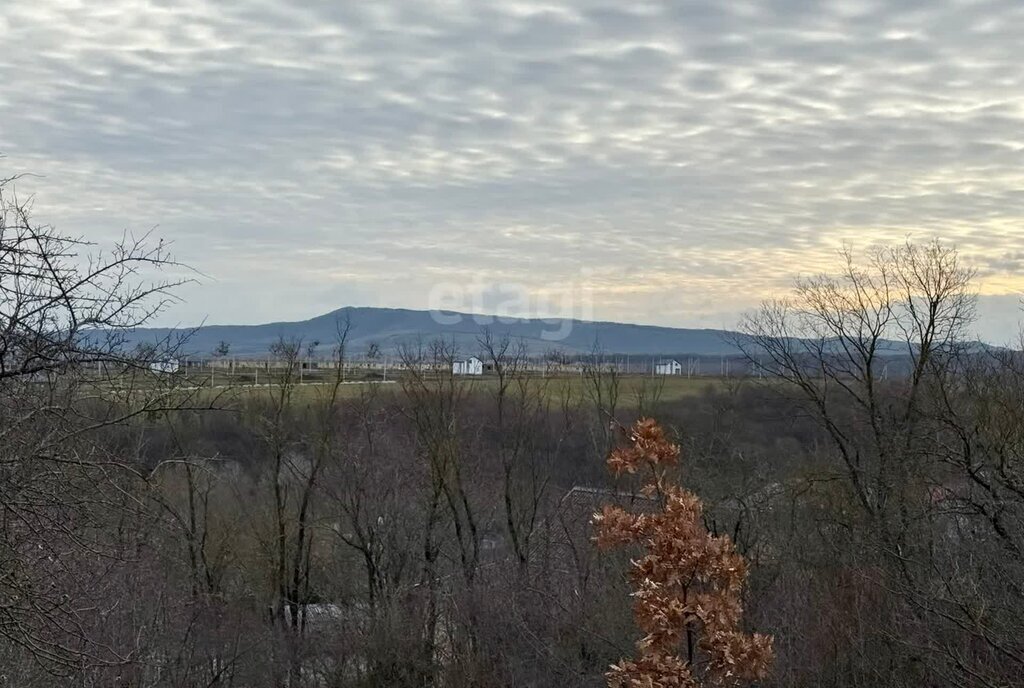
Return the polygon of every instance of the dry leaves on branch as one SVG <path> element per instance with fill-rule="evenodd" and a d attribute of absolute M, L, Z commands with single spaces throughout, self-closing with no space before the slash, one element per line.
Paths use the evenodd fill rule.
<path fill-rule="evenodd" d="M 701 500 L 670 481 L 667 470 L 678 462 L 680 451 L 653 419 L 642 419 L 626 432 L 627 441 L 610 454 L 607 465 L 615 475 L 646 474 L 643 493 L 660 499 L 660 511 L 635 514 L 609 505 L 593 516 L 598 546 L 603 549 L 634 543 L 641 545 L 646 555 L 631 563 L 636 624 L 645 635 L 637 644 L 638 657 L 613 666 L 607 675 L 609 687 L 618 688 L 663 688 L 736 685 L 766 677 L 773 658 L 772 638 L 759 634 L 747 635 L 740 629 L 742 617 L 741 594 L 748 568 L 728 537 L 713 537 L 703 525 Z"/>

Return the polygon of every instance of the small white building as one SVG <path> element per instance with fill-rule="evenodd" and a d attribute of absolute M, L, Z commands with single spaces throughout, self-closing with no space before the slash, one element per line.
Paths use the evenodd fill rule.
<path fill-rule="evenodd" d="M 483 375 L 483 362 L 478 358 L 472 357 L 466 360 L 453 362 L 452 369 L 453 375 Z"/>
<path fill-rule="evenodd" d="M 150 371 L 158 373 L 166 373 L 170 374 L 179 372 L 180 368 L 180 362 L 174 358 L 169 360 L 161 361 L 156 361 L 150 364 Z"/>
<path fill-rule="evenodd" d="M 654 371 L 656 375 L 680 375 L 682 372 L 682 366 L 677 360 L 664 360 L 656 363 L 655 366 Z"/>

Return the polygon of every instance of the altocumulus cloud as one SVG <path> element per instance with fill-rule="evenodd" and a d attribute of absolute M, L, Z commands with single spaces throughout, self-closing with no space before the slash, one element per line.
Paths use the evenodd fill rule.
<path fill-rule="evenodd" d="M 200 0 L 6 0 L 0 8 L 0 144 L 5 172 L 32 172 L 18 190 L 35 192 L 40 218 L 104 242 L 125 230 L 158 226 L 183 259 L 216 279 L 188 292 L 189 302 L 165 316 L 173 321 L 241 322 L 303 317 L 349 303 L 427 307 L 426 296 L 438 281 L 524 285 L 543 305 L 587 282 L 596 317 L 679 325 L 731 326 L 737 313 L 799 275 L 828 267 L 838 246 L 934 236 L 956 242 L 980 270 L 990 337 L 1007 337 L 1022 278 L 1019 246 L 1024 238 L 1024 68 L 1019 58 L 1024 6 L 1019 0 L 836 2 L 682 0 L 677 2 L 408 0 L 369 3 Z"/>

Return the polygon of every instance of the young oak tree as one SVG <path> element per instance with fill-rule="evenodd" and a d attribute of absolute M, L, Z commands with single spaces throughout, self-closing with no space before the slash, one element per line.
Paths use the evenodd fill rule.
<path fill-rule="evenodd" d="M 642 494 L 658 506 L 648 513 L 632 513 L 608 504 L 592 518 L 597 531 L 596 542 L 602 550 L 636 542 L 644 548 L 645 555 L 631 563 L 635 620 L 645 635 L 637 644 L 638 656 L 615 664 L 606 675 L 610 688 L 698 688 L 702 686 L 733 686 L 766 677 L 773 658 L 773 638 L 759 634 L 747 635 L 740 629 L 742 617 L 741 593 L 747 574 L 746 563 L 727 536 L 712 536 L 703 525 L 700 498 L 674 484 L 667 472 L 678 462 L 680 448 L 668 440 L 663 429 L 653 419 L 640 419 L 625 433 L 629 442 L 612 450 L 606 463 L 614 475 L 637 474 L 644 479 Z"/>

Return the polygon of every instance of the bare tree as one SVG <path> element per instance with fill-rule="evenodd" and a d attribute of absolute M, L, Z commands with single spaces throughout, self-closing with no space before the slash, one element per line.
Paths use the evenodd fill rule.
<path fill-rule="evenodd" d="M 299 340 L 281 338 L 271 346 L 271 351 L 282 371 L 278 383 L 268 387 L 257 416 L 261 443 L 269 458 L 270 517 L 266 523 L 253 518 L 256 529 L 267 528 L 258 535 L 264 547 L 273 598 L 270 605 L 273 619 L 283 638 L 288 681 L 297 686 L 303 679 L 303 657 L 308 645 L 306 636 L 310 606 L 315 597 L 312 570 L 317 557 L 317 535 L 322 529 L 318 503 L 323 492 L 322 477 L 339 455 L 342 367 L 350 325 L 348 319 L 339 321 L 333 353 L 337 362 L 331 382 L 326 386 L 300 386 L 299 377 L 304 355 L 310 349 Z M 298 398 L 301 393 L 304 404 L 300 408 Z"/>
<path fill-rule="evenodd" d="M 909 486 L 921 433 L 920 397 L 929 377 L 940 376 L 963 347 L 965 334 L 973 315 L 973 299 L 969 288 L 973 272 L 962 266 L 954 250 L 936 242 L 923 247 L 910 244 L 871 251 L 861 264 L 849 248 L 842 251 L 843 268 L 838 276 L 823 275 L 798 281 L 792 298 L 766 302 L 757 313 L 747 317 L 742 327 L 745 336 L 737 340 L 751 364 L 798 387 L 823 425 L 836 448 L 855 498 L 894 546 L 898 545 L 910 514 L 899 497 Z M 883 380 L 888 365 L 897 366 L 905 361 L 908 374 Z M 854 416 L 844 417 L 847 408 L 855 409 Z"/>
<path fill-rule="evenodd" d="M 621 393 L 621 376 L 615 363 L 609 360 L 596 341 L 590 353 L 581 362 L 581 373 L 584 380 L 583 394 L 589 403 L 593 414 L 593 423 L 591 427 L 591 439 L 594 453 L 597 458 L 603 459 L 613 447 L 615 440 L 614 423 Z"/>
<path fill-rule="evenodd" d="M 94 247 L 84 240 L 66 235 L 49 226 L 32 222 L 30 203 L 21 201 L 9 188 L 0 183 L 0 380 L 80 369 L 91 364 L 133 364 L 137 362 L 126 342 L 130 331 L 149 322 L 174 300 L 174 290 L 188 279 L 149 281 L 155 272 L 182 267 L 172 260 L 164 243 L 147 234 L 137 238 L 127 236 L 107 252 L 87 253 Z M 166 353 L 156 346 L 150 350 L 156 355 Z"/>
<path fill-rule="evenodd" d="M 180 271 L 162 242 L 147 234 L 137 238 L 128 236 L 106 251 L 32 220 L 30 202 L 17 197 L 10 179 L 0 182 L 0 413 L 5 419 L 0 435 L 0 637 L 33 661 L 54 672 L 82 671 L 84 667 L 128 663 L 133 649 L 113 639 L 101 620 L 120 606 L 130 608 L 126 590 L 107 587 L 120 580 L 134 547 L 144 540 L 147 519 L 131 517 L 138 512 L 142 473 L 130 458 L 115 454 L 99 437 L 99 430 L 123 426 L 133 418 L 190 403 L 187 397 L 175 392 L 171 379 L 155 379 L 148 366 L 174 353 L 170 339 L 132 348 L 131 330 L 148 322 L 171 302 L 182 279 L 155 280 L 163 271 Z"/>
<path fill-rule="evenodd" d="M 222 339 L 213 349 L 212 354 L 216 358 L 226 358 L 230 354 L 231 348 L 230 343 Z"/>
<path fill-rule="evenodd" d="M 1022 613 L 1020 594 L 1007 594 L 1007 586 L 1021 574 L 1022 492 L 1018 491 L 1017 403 L 1020 378 L 1013 373 L 1020 354 L 994 355 L 969 341 L 968 331 L 974 315 L 973 271 L 963 265 L 954 248 L 933 242 L 872 250 L 863 261 L 846 249 L 840 274 L 799 280 L 792 298 L 770 302 L 744 322 L 745 337 L 739 340 L 752 364 L 790 385 L 771 384 L 779 391 L 796 390 L 829 439 L 839 474 L 810 475 L 803 494 L 832 512 L 831 537 L 841 538 L 849 572 L 888 593 L 875 601 L 887 620 L 859 629 L 863 637 L 876 636 L 910 656 L 926 651 L 936 661 L 928 669 L 953 685 L 1003 685 L 1018 679 L 1024 666 L 1021 626 L 1012 620 Z M 842 486 L 838 495 L 829 486 Z"/>
<path fill-rule="evenodd" d="M 495 374 L 493 437 L 498 449 L 502 478 L 502 501 L 504 509 L 506 532 L 521 573 L 528 571 L 532 539 L 539 522 L 542 497 L 550 477 L 550 472 L 540 465 L 541 452 L 535 441 L 538 430 L 543 423 L 545 413 L 549 411 L 548 381 L 532 379 L 528 374 L 528 350 L 524 342 L 514 342 L 508 334 L 498 339 L 488 328 L 478 339 L 483 358 Z"/>

